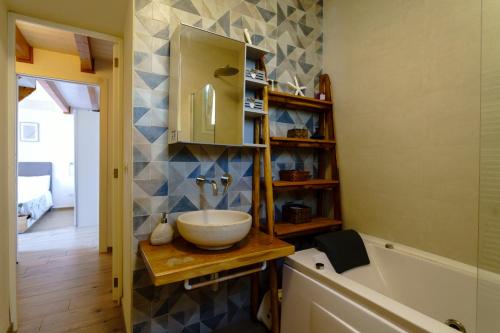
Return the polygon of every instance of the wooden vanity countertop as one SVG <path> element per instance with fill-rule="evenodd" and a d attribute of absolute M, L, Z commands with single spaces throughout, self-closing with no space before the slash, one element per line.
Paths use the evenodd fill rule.
<path fill-rule="evenodd" d="M 157 246 L 151 245 L 147 240 L 139 242 L 139 250 L 155 286 L 159 286 L 241 267 L 288 256 L 294 253 L 294 246 L 260 231 L 252 227 L 247 237 L 229 249 L 213 251 L 201 249 L 179 237 L 169 244 Z"/>

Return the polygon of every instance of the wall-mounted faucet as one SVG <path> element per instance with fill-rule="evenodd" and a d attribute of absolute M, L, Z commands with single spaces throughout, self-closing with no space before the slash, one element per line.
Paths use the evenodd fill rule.
<path fill-rule="evenodd" d="M 210 180 L 208 179 L 204 176 L 198 176 L 196 179 L 196 184 L 200 186 L 200 188 L 206 183 L 210 184 L 212 188 L 213 194 L 215 197 L 218 193 L 218 191 L 217 182 L 214 180 Z"/>
<path fill-rule="evenodd" d="M 221 183 L 223 186 L 224 187 L 223 194 L 226 194 L 228 190 L 228 188 L 232 183 L 232 177 L 229 173 L 225 173 L 221 178 Z"/>

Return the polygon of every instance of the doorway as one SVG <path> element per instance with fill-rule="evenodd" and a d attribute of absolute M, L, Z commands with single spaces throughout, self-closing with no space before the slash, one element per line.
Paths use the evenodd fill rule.
<path fill-rule="evenodd" d="M 48 124 L 42 119 L 29 121 L 23 117 L 21 104 L 18 111 L 9 116 L 9 127 L 16 138 L 23 134 L 25 139 L 43 139 L 48 134 L 61 135 L 50 147 L 61 156 L 64 147 L 73 147 L 73 160 L 66 158 L 62 164 L 47 158 L 28 161 L 20 159 L 21 143 L 14 138 L 8 147 L 19 158 L 7 161 L 12 171 L 10 185 L 15 195 L 21 182 L 33 183 L 35 177 L 39 177 L 40 187 L 51 194 L 39 212 L 26 210 L 24 214 L 10 215 L 11 265 L 9 270 L 11 278 L 11 314 L 16 330 L 57 332 L 97 330 L 113 332 L 123 330 L 122 311 L 120 307 L 121 289 L 121 243 L 115 228 L 120 207 L 119 179 L 112 177 L 114 169 L 121 170 L 121 150 L 119 109 L 121 92 L 119 59 L 121 54 L 121 41 L 113 37 L 25 17 L 9 14 L 9 46 L 10 58 L 9 71 L 16 74 L 16 80 L 20 78 L 34 80 L 36 91 L 40 86 L 58 108 L 54 114 L 72 124 L 73 137 L 60 125 Z M 16 110 L 17 98 L 26 93 L 23 86 L 11 80 L 8 88 L 17 87 L 14 93 L 11 89 L 9 95 L 9 110 Z M 25 215 L 27 222 L 16 247 L 18 220 L 16 215 Z M 56 191 L 63 177 L 66 183 L 66 205 Z M 76 103 L 78 95 L 85 96 L 90 106 Z M 16 203 L 17 197 L 8 196 L 12 206 Z M 16 248 L 19 248 L 19 264 L 16 266 Z M 24 101 L 31 100 L 29 92 Z M 23 206 L 29 207 L 28 202 L 22 202 Z M 17 54 L 23 50 L 28 50 L 23 54 Z M 71 183 L 73 188 L 71 203 Z M 26 179 L 19 180 L 18 175 Z"/>

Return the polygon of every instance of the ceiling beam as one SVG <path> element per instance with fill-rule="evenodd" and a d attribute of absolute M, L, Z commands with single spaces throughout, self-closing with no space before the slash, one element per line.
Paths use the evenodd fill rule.
<path fill-rule="evenodd" d="M 90 73 L 95 74 L 94 67 L 94 59 L 92 56 L 89 37 L 82 35 L 78 34 L 74 34 L 76 44 L 80 58 L 81 66 L 81 72 Z"/>
<path fill-rule="evenodd" d="M 19 86 L 18 99 L 19 102 L 23 100 L 23 99 L 27 97 L 36 90 L 36 88 L 26 87 Z"/>
<path fill-rule="evenodd" d="M 99 112 L 99 104 L 96 87 L 88 85 L 87 88 L 88 93 L 90 101 L 91 106 L 93 111 Z"/>
<path fill-rule="evenodd" d="M 17 26 L 16 27 L 16 61 L 21 62 L 33 64 L 33 49 L 32 47 L 27 41 Z"/>
<path fill-rule="evenodd" d="M 38 80 L 40 84 L 51 97 L 54 101 L 61 109 L 64 113 L 70 114 L 71 110 L 69 105 L 59 90 L 55 82 L 46 80 Z"/>

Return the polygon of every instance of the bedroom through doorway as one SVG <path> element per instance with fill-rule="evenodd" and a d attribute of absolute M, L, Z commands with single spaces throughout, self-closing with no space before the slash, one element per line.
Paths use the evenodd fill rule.
<path fill-rule="evenodd" d="M 51 258 L 54 254 L 64 255 L 71 251 L 98 249 L 99 239 L 99 87 L 90 85 L 25 76 L 18 76 L 19 91 L 17 160 L 18 164 L 18 216 L 17 220 L 18 242 L 18 260 L 22 266 L 35 258 L 43 263 L 39 258 Z"/>

